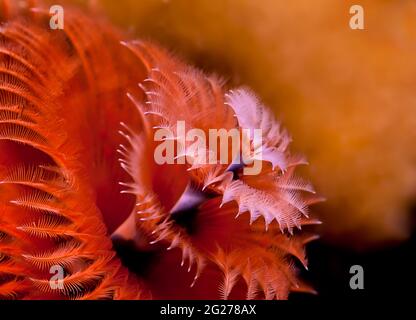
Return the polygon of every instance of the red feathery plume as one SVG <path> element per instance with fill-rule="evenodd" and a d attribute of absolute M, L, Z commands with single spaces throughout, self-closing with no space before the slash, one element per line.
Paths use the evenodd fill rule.
<path fill-rule="evenodd" d="M 0 1 L 2 24 L 0 33 L 0 298 L 35 299 L 147 299 L 151 298 L 226 299 L 286 299 L 291 291 L 313 291 L 297 278 L 296 260 L 307 267 L 304 245 L 316 236 L 293 229 L 319 222 L 308 218 L 308 206 L 320 200 L 310 184 L 296 177 L 295 168 L 306 161 L 289 153 L 290 138 L 275 120 L 271 111 L 261 103 L 249 89 L 243 88 L 227 92 L 222 81 L 191 68 L 152 43 L 139 41 L 120 42 L 124 36 L 99 18 L 91 18 L 78 9 L 65 7 L 65 26 L 63 30 L 49 30 L 49 10 L 28 2 L 28 8 L 18 8 L 10 1 Z M 174 131 L 178 121 L 185 121 L 187 129 L 198 128 L 207 133 L 211 129 L 262 129 L 262 145 L 257 144 L 249 134 L 252 160 L 262 160 L 262 169 L 259 175 L 243 175 L 245 164 L 234 165 L 231 159 L 222 164 L 179 163 L 158 165 L 153 158 L 157 145 L 153 138 L 156 129 L 165 128 Z M 53 266 L 63 267 L 64 277 L 61 288 L 55 290 L 50 283 Z M 192 157 L 186 144 L 179 155 Z M 179 138 L 177 131 L 171 142 L 176 142 Z"/>

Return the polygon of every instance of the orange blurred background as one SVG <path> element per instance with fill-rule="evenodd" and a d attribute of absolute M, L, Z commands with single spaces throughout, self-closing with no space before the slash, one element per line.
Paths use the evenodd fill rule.
<path fill-rule="evenodd" d="M 207 72 L 215 72 L 228 80 L 231 85 L 250 85 L 276 113 L 293 137 L 294 149 L 306 155 L 310 163 L 307 172 L 318 190 L 328 201 L 315 209 L 324 223 L 320 231 L 325 240 L 358 249 L 378 246 L 406 239 L 412 230 L 411 208 L 416 194 L 416 98 L 415 90 L 416 78 L 416 3 L 412 1 L 362 1 L 304 0 L 287 1 L 267 0 L 258 1 L 244 0 L 118 0 L 101 0 L 96 2 L 114 22 L 133 32 L 134 36 L 155 40 Z M 359 4 L 364 8 L 365 30 L 353 30 L 349 28 L 350 8 L 354 4 Z"/>

